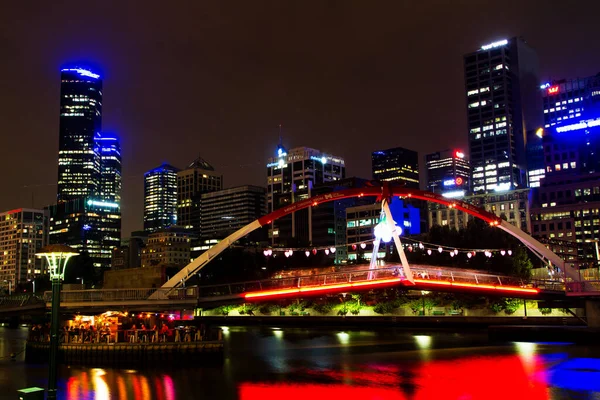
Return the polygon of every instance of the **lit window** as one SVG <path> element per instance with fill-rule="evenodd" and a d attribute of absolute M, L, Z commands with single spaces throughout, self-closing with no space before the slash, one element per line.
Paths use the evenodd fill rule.
<path fill-rule="evenodd" d="M 568 163 L 563 163 L 562 166 L 563 169 L 569 169 L 569 167 Z"/>
<path fill-rule="evenodd" d="M 571 162 L 570 165 L 572 169 L 576 168 L 576 162 Z"/>
<path fill-rule="evenodd" d="M 561 165 L 559 164 L 555 164 L 555 171 L 560 171 L 561 169 Z"/>

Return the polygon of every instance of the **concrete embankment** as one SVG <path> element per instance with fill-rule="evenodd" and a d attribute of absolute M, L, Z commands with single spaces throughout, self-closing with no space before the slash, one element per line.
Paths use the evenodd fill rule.
<path fill-rule="evenodd" d="M 295 327 L 354 327 L 358 328 L 373 327 L 389 327 L 408 328 L 412 327 L 433 328 L 486 328 L 490 326 L 504 325 L 575 326 L 581 325 L 581 321 L 572 317 L 490 317 L 436 316 L 403 317 L 399 316 L 379 316 L 375 317 L 363 316 L 349 316 L 343 317 L 321 316 L 203 316 L 194 318 L 199 323 L 215 326 L 267 326 L 280 327 L 284 326 Z"/>
<path fill-rule="evenodd" d="M 179 365 L 187 363 L 218 362 L 222 361 L 223 353 L 223 341 L 217 341 L 205 342 L 157 343 L 140 343 L 86 344 L 59 344 L 58 361 L 65 364 L 104 365 L 120 366 L 131 365 L 156 365 L 175 364 Z M 26 342 L 26 362 L 47 362 L 49 353 L 49 342 Z"/>

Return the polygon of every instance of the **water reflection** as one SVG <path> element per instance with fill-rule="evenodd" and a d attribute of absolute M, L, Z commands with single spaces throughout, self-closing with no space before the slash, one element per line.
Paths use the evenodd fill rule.
<path fill-rule="evenodd" d="M 244 382 L 238 386 L 239 400 L 260 400 L 276 398 L 295 399 L 328 400 L 338 397 L 346 400 L 407 399 L 417 400 L 438 399 L 483 399 L 488 400 L 521 399 L 536 400 L 549 399 L 548 384 L 545 379 L 545 368 L 540 356 L 532 355 L 526 368 L 520 355 L 505 355 L 499 356 L 462 358 L 457 360 L 441 360 L 422 362 L 406 365 L 383 364 L 373 365 L 355 365 L 352 370 L 298 370 L 294 372 L 294 379 L 307 383 L 271 382 Z"/>
<path fill-rule="evenodd" d="M 274 398 L 286 400 L 305 399 L 316 400 L 338 398 L 346 400 L 405 399 L 415 400 L 438 399 L 533 400 L 583 398 L 600 398 L 600 347 L 577 346 L 573 344 L 527 343 L 520 342 L 491 345 L 485 333 L 410 332 L 387 329 L 368 331 L 273 328 L 247 328 L 233 327 L 225 331 L 226 353 L 223 364 L 210 367 L 159 367 L 152 370 L 141 367 L 136 369 L 64 367 L 59 371 L 59 399 L 64 400 L 102 400 L 106 399 L 173 400 L 197 399 L 242 400 L 264 400 Z M 46 385 L 47 366 L 25 364 L 23 360 L 13 362 L 0 360 L 0 397 L 21 388 Z M 22 336 L 18 331 L 4 332 L 0 328 L 0 348 L 22 349 L 26 330 Z"/>
<path fill-rule="evenodd" d="M 123 400 L 133 399 L 140 400 L 149 400 L 153 399 L 172 400 L 177 399 L 172 377 L 168 375 L 155 376 L 150 378 L 135 371 L 127 370 L 107 370 L 95 368 L 97 369 L 77 371 L 66 381 L 66 389 L 61 397 L 67 400 L 79 400 L 83 399 L 104 400 L 116 399 Z M 185 398 L 183 395 L 178 398 Z"/>

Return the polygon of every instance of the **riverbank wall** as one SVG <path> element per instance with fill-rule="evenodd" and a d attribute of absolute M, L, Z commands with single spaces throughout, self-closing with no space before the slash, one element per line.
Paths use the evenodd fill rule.
<path fill-rule="evenodd" d="M 70 365 L 100 365 L 121 366 L 142 365 L 146 366 L 159 365 L 169 365 L 196 364 L 221 362 L 223 358 L 223 341 L 207 341 L 205 342 L 156 343 L 112 343 L 60 344 L 58 352 L 58 362 Z M 47 362 L 49 354 L 49 342 L 35 342 L 27 341 L 25 358 L 27 362 Z"/>

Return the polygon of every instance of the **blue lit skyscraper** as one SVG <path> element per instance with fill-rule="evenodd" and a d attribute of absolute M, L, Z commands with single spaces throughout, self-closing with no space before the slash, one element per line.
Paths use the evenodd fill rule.
<path fill-rule="evenodd" d="M 160 166 L 149 171 L 144 174 L 144 230 L 148 232 L 153 232 L 160 229 L 164 229 L 177 224 L 177 175 L 178 169 L 165 163 Z"/>
<path fill-rule="evenodd" d="M 103 133 L 96 138 L 97 147 L 100 155 L 100 178 L 97 192 L 97 196 L 104 201 L 113 202 L 120 204 L 121 200 L 121 187 L 122 183 L 121 170 L 121 150 L 118 138 L 115 136 Z"/>
<path fill-rule="evenodd" d="M 58 181 L 57 199 L 59 203 L 86 196 L 92 196 L 96 194 L 100 178 L 100 157 L 95 138 L 101 130 L 102 104 L 102 81 L 99 75 L 85 69 L 77 68 L 66 68 L 61 70 L 60 114 L 59 140 Z"/>
<path fill-rule="evenodd" d="M 49 243 L 66 244 L 81 251 L 87 252 L 94 266 L 100 268 L 110 268 L 112 249 L 120 245 L 121 227 L 120 201 L 121 197 L 121 151 L 118 138 L 101 132 L 102 106 L 102 81 L 99 75 L 86 69 L 78 68 L 66 68 L 61 71 L 60 116 L 57 204 L 48 207 L 50 216 L 49 231 Z"/>

